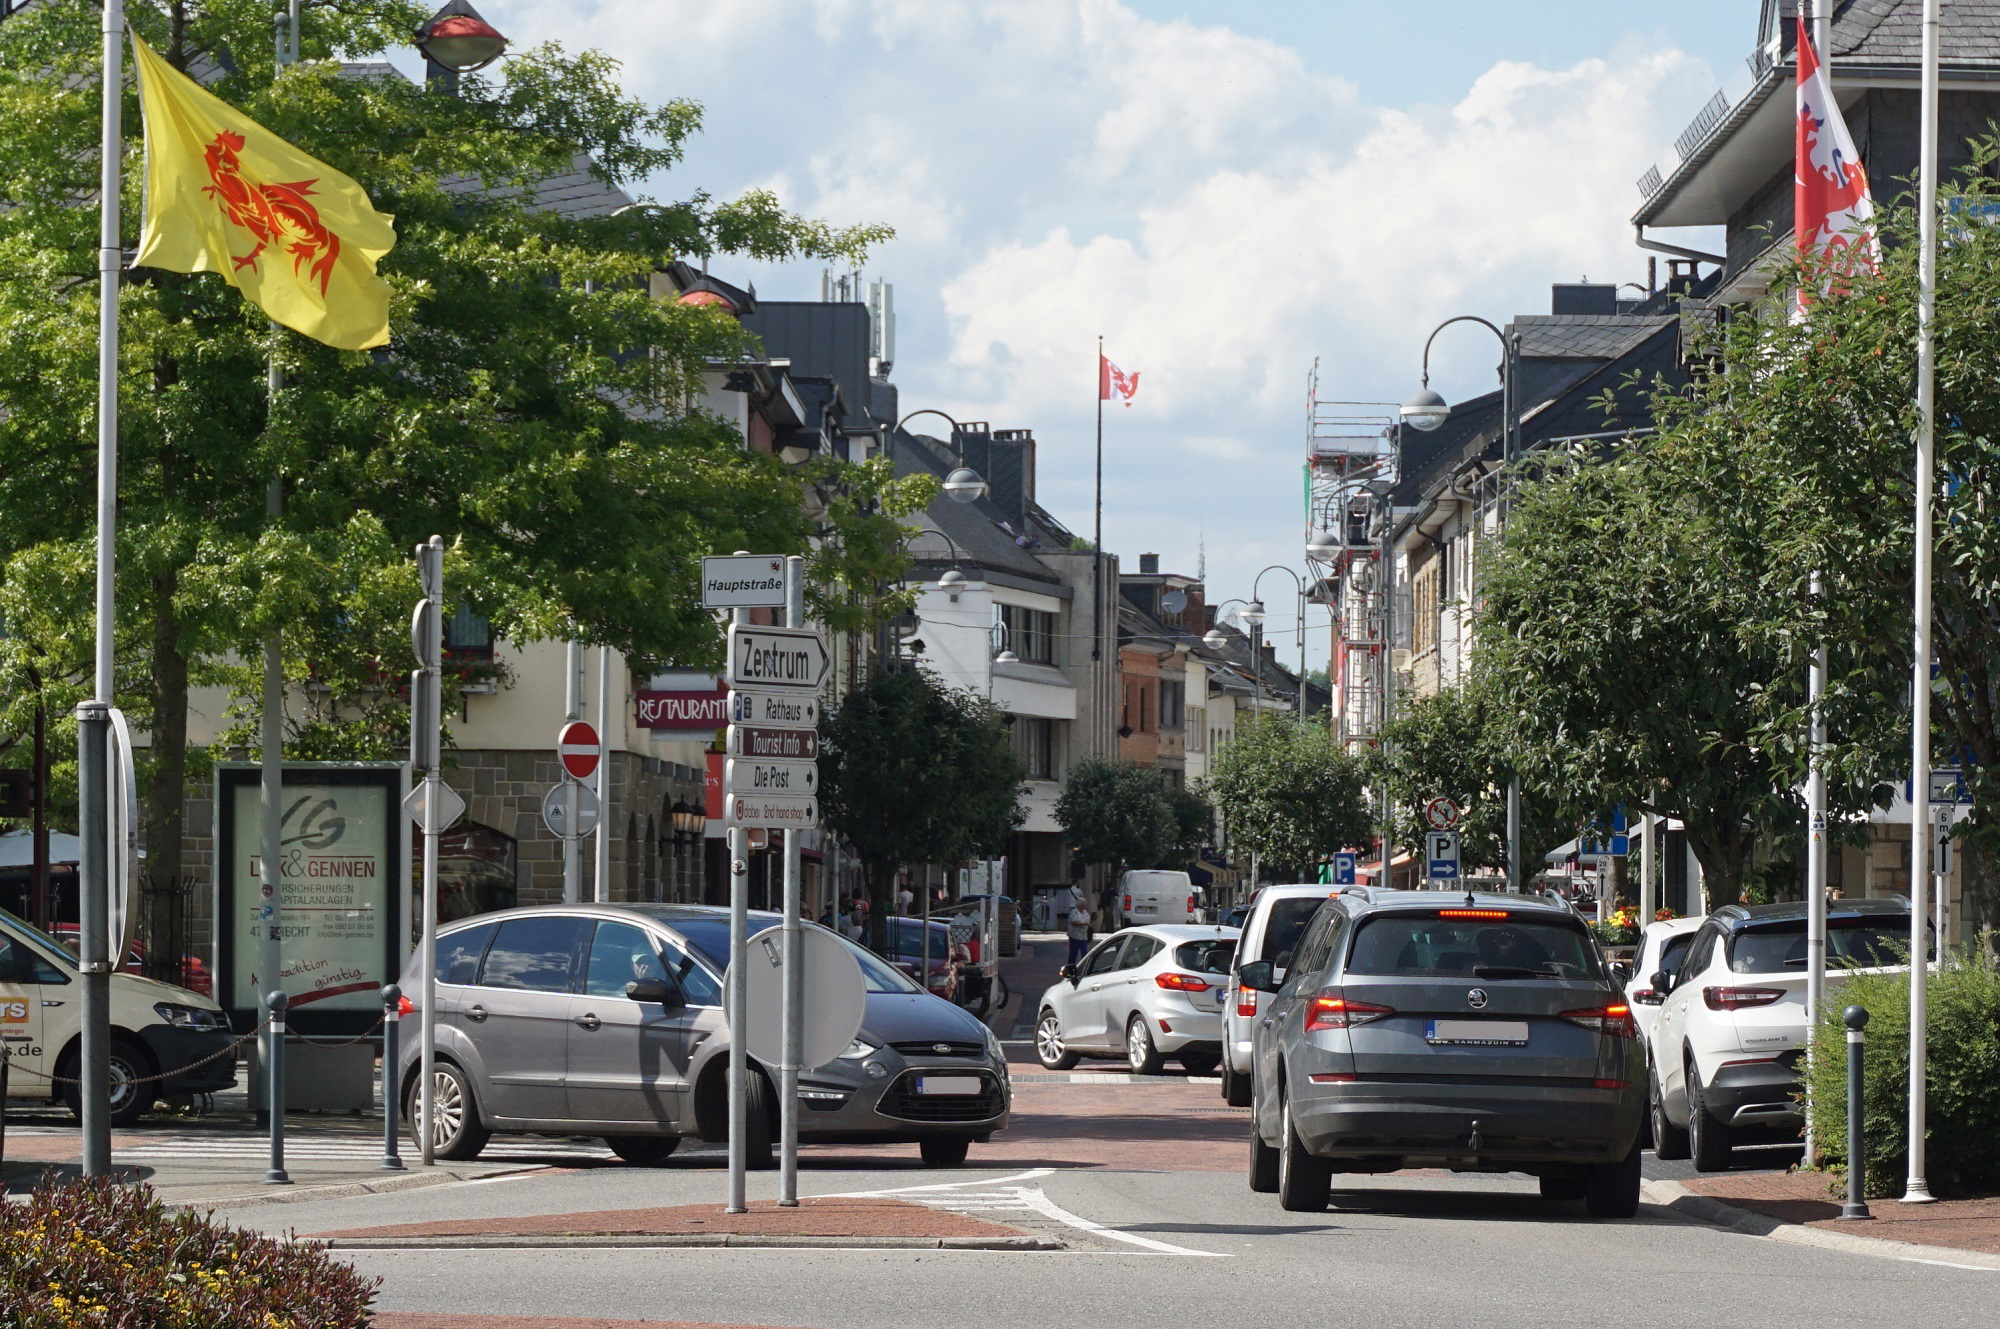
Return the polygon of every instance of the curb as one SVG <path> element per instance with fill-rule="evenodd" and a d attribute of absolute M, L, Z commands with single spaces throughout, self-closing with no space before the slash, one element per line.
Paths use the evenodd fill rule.
<path fill-rule="evenodd" d="M 540 1236 L 449 1236 L 397 1238 L 320 1238 L 332 1249 L 350 1251 L 469 1250 L 545 1250 L 591 1248 L 903 1249 L 1001 1251 L 1047 1251 L 1064 1249 L 1062 1243 L 1052 1238 L 1028 1235 L 1004 1237 L 793 1236 L 705 1233 L 701 1234 Z"/>
<path fill-rule="evenodd" d="M 1951 1247 L 1925 1245 L 1884 1237 L 1869 1237 L 1785 1222 L 1690 1191 L 1673 1181 L 1647 1181 L 1642 1186 L 1642 1198 L 1686 1218 L 1742 1234 L 1842 1253 L 2000 1271 L 2000 1255 Z"/>
<path fill-rule="evenodd" d="M 237 1208 L 339 1199 L 397 1192 L 459 1182 L 488 1179 L 542 1170 L 537 1167 L 489 1172 L 415 1171 L 366 1182 L 297 1185 L 242 1194 L 170 1200 L 171 1204 L 186 1208 Z"/>

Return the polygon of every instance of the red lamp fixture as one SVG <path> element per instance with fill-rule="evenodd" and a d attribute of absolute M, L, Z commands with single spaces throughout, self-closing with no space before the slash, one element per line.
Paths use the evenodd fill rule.
<path fill-rule="evenodd" d="M 491 25 L 465 0 L 449 0 L 440 10 L 418 28 L 414 36 L 415 44 L 428 60 L 453 73 L 469 72 L 484 68 L 502 55 L 507 47 L 507 38 Z"/>

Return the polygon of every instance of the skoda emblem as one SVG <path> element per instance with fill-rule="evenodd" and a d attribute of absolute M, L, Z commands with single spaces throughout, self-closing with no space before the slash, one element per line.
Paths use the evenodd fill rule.
<path fill-rule="evenodd" d="M 932 1044 L 932 1051 L 941 1055 L 949 1054 L 952 1050 L 950 1044 L 941 1042 Z"/>
<path fill-rule="evenodd" d="M 1467 998 L 1468 1004 L 1474 1009 L 1482 1009 L 1487 1006 L 1489 999 L 1488 994 L 1482 988 L 1474 988 L 1468 991 Z"/>

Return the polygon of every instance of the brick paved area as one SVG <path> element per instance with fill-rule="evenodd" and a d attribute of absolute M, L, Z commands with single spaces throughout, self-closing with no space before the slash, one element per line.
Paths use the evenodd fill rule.
<path fill-rule="evenodd" d="M 1873 1221 L 1845 1221 L 1838 1218 L 1844 1193 L 1833 1192 L 1834 1180 L 1826 1174 L 1805 1172 L 1733 1175 L 1682 1182 L 1688 1190 L 1775 1219 L 1858 1236 L 2000 1254 L 2000 1197 L 1948 1200 L 1912 1206 L 1895 1199 L 1870 1200 Z"/>
<path fill-rule="evenodd" d="M 753 1202 L 746 1213 L 730 1215 L 714 1204 L 434 1221 L 345 1229 L 305 1234 L 316 1237 L 363 1238 L 481 1236 L 644 1236 L 713 1234 L 813 1237 L 1007 1237 L 1023 1235 L 1018 1229 L 959 1214 L 887 1198 L 808 1198 L 795 1208 L 781 1208 L 773 1202 Z"/>
<path fill-rule="evenodd" d="M 394 1312 L 378 1311 L 370 1318 L 371 1329 L 775 1329 L 769 1326 L 727 1325 L 710 1322 L 699 1322 L 533 1316 L 497 1316 L 426 1312 Z"/>

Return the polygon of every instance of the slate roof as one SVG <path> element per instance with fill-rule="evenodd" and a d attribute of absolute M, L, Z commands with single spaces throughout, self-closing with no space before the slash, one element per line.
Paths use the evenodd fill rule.
<path fill-rule="evenodd" d="M 1617 359 L 1675 319 L 1671 316 L 1640 318 L 1624 315 L 1521 315 L 1513 319 L 1513 327 L 1521 336 L 1522 357 L 1566 359 Z"/>
<path fill-rule="evenodd" d="M 606 184 L 591 173 L 589 155 L 579 152 L 573 156 L 571 172 L 541 180 L 532 189 L 532 211 L 553 211 L 570 218 L 607 216 L 634 204 L 634 200 L 621 189 Z M 466 177 L 442 182 L 440 187 L 450 193 L 479 194 L 498 199 L 519 198 L 525 191 L 517 187 L 486 188 L 478 178 Z"/>
<path fill-rule="evenodd" d="M 1916 66 L 1921 56 L 1921 0 L 1846 0 L 1835 8 L 1829 43 L 1832 55 L 1842 63 Z M 1942 64 L 1963 66 L 2000 65 L 2000 0 L 1946 0 L 1940 11 L 1940 43 Z M 1798 0 L 1775 0 L 1775 17 L 1782 26 L 1785 53 L 1795 49 L 1794 23 L 1800 8 Z M 1762 30 L 1768 35 L 1773 5 L 1766 3 Z"/>
<path fill-rule="evenodd" d="M 973 565 L 1051 584 L 1050 594 L 1059 593 L 1061 580 L 1040 562 L 1033 552 L 1019 543 L 1021 532 L 1011 533 L 1002 527 L 1000 511 L 985 497 L 966 505 L 942 494 L 913 520 L 920 529 L 939 531 L 952 543 L 934 537 L 914 536 L 909 545 L 914 561 L 923 568 Z M 947 444 L 929 437 L 898 430 L 893 441 L 893 457 L 896 475 L 929 474 L 941 481 L 958 463 Z M 953 544 L 963 557 L 953 555 Z"/>

